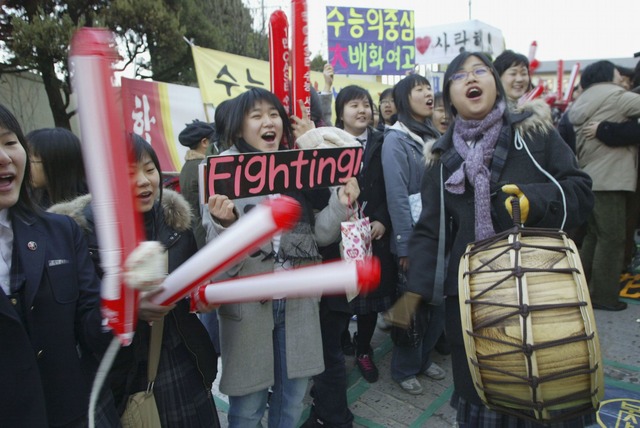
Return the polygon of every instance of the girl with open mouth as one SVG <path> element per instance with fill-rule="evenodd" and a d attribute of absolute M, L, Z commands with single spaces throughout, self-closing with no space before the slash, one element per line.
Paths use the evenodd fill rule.
<path fill-rule="evenodd" d="M 506 94 L 497 71 L 482 53 L 463 52 L 452 61 L 444 76 L 444 105 L 453 121 L 447 131 L 425 155 L 427 167 L 421 189 L 423 212 L 415 228 L 409 247 L 410 261 L 407 288 L 428 302 L 444 300 L 447 338 L 451 348 L 454 388 L 451 404 L 457 411 L 458 427 L 535 427 L 542 426 L 526 418 L 527 410 L 518 409 L 508 414 L 493 410 L 483 404 L 475 388 L 464 346 L 458 288 L 458 265 L 469 243 L 491 237 L 514 226 L 509 204 L 505 204 L 513 194 L 520 200 L 521 220 L 526 227 L 564 228 L 571 229 L 583 223 L 593 207 L 590 177 L 579 169 L 575 157 L 554 128 L 548 106 L 541 100 L 532 101 L 512 111 L 506 107 Z M 579 417 L 570 417 L 558 427 L 583 427 L 595 423 L 595 412 Z M 446 261 L 443 281 L 438 281 L 442 289 L 435 291 L 437 258 Z M 439 251 L 438 242 L 443 233 L 447 247 Z M 567 197 L 564 204 L 562 194 Z"/>

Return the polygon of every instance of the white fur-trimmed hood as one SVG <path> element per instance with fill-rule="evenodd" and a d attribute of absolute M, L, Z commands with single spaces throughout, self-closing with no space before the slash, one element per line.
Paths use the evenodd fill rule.
<path fill-rule="evenodd" d="M 162 200 L 162 207 L 165 221 L 169 227 L 178 232 L 182 232 L 188 230 L 191 226 L 192 215 L 190 207 L 187 201 L 178 193 L 169 189 L 163 189 Z M 56 204 L 50 207 L 48 211 L 59 214 L 66 215 L 74 219 L 79 226 L 86 231 L 90 228 L 85 213 L 85 208 L 91 203 L 92 197 L 88 194 L 79 197 L 71 201 Z"/>

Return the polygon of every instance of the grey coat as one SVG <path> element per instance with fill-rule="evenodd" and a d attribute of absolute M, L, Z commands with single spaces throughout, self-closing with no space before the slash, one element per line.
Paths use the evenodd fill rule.
<path fill-rule="evenodd" d="M 410 195 L 419 193 L 425 167 L 423 153 L 425 146 L 430 147 L 433 141 L 425 143 L 417 135 L 411 133 L 401 122 L 397 122 L 385 132 L 384 143 L 382 147 L 382 165 L 386 190 L 387 204 L 392 226 L 391 251 L 399 257 L 405 257 L 409 255 L 408 245 L 414 224 L 411 214 L 409 200 Z"/>
<path fill-rule="evenodd" d="M 220 340 L 222 365 L 220 387 L 221 392 L 233 396 L 241 396 L 265 389 L 274 384 L 274 365 L 272 332 L 274 327 L 271 301 L 222 305 L 218 310 L 220 325 Z M 318 307 L 319 298 L 287 299 L 285 317 L 287 374 L 288 378 L 301 378 L 313 376 L 324 371 L 324 367 Z M 340 239 L 340 222 L 347 217 L 347 209 L 339 201 L 334 190 L 326 208 L 315 215 L 314 237 L 317 246 L 325 246 Z M 226 272 L 225 277 L 229 278 L 268 273 L 274 271 L 273 245 L 270 240 L 257 251 Z M 203 212 L 203 223 L 207 233 L 207 243 L 226 230 L 207 212 Z M 263 196 L 238 199 L 233 202 L 239 217 L 245 213 L 245 208 L 258 204 L 268 197 Z M 237 150 L 233 147 L 222 154 L 238 154 Z"/>

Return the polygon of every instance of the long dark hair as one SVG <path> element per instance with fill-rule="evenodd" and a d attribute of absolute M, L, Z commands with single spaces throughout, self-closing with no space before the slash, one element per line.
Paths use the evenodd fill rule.
<path fill-rule="evenodd" d="M 430 83 L 426 77 L 418 74 L 410 74 L 398 82 L 393 89 L 393 97 L 396 107 L 398 120 L 413 132 L 424 139 L 427 135 L 435 138 L 439 138 L 439 133 L 433 126 L 430 119 L 425 122 L 420 122 L 413 117 L 409 99 L 413 88 L 420 85 L 427 85 L 431 87 Z"/>
<path fill-rule="evenodd" d="M 449 65 L 445 73 L 444 78 L 443 96 L 445 109 L 452 119 L 457 115 L 457 111 L 451 102 L 450 90 L 451 86 L 451 78 L 454 73 L 456 73 L 462 69 L 464 63 L 468 58 L 473 56 L 481 60 L 485 66 L 487 66 L 493 75 L 498 96 L 496 100 L 496 104 L 500 100 L 506 100 L 506 94 L 499 75 L 498 72 L 490 60 L 483 54 L 479 52 L 472 52 L 464 51 L 454 58 Z"/>
<path fill-rule="evenodd" d="M 158 201 L 162 200 L 163 189 L 162 182 L 162 171 L 159 160 L 155 151 L 152 147 L 144 138 L 137 134 L 131 132 L 130 137 L 130 141 L 132 145 L 134 153 L 135 161 L 140 162 L 146 153 L 152 161 L 159 174 L 160 178 L 159 193 L 159 197 Z"/>
<path fill-rule="evenodd" d="M 23 179 L 20 190 L 18 200 L 15 205 L 11 207 L 11 211 L 16 213 L 25 215 L 34 214 L 38 215 L 42 214 L 42 210 L 34 202 L 31 196 L 31 176 L 29 160 L 29 152 L 25 137 L 21 127 L 13 113 L 4 105 L 0 104 L 0 127 L 4 128 L 14 133 L 25 152 L 25 167 Z"/>
<path fill-rule="evenodd" d="M 364 100 L 368 101 L 371 109 L 372 117 L 373 115 L 373 101 L 369 92 L 365 89 L 356 85 L 350 85 L 341 89 L 336 97 L 335 104 L 336 120 L 335 125 L 337 128 L 344 129 L 344 123 L 342 119 L 342 115 L 346 104 L 353 100 Z"/>
<path fill-rule="evenodd" d="M 225 122 L 223 141 L 225 150 L 237 142 L 242 131 L 244 120 L 246 115 L 254 106 L 257 102 L 265 102 L 274 106 L 281 118 L 283 123 L 283 136 L 280 142 L 280 148 L 291 147 L 293 143 L 293 134 L 288 115 L 279 99 L 273 93 L 261 88 L 251 88 L 234 99 Z"/>
<path fill-rule="evenodd" d="M 76 135 L 67 129 L 59 128 L 45 128 L 34 130 L 26 135 L 27 142 L 30 150 L 30 154 L 40 158 L 44 175 L 46 180 L 46 195 L 51 204 L 72 200 L 88 192 L 86 181 L 80 141 Z"/>

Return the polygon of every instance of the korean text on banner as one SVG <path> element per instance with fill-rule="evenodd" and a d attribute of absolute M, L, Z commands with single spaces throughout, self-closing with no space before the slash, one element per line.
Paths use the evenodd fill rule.
<path fill-rule="evenodd" d="M 194 44 L 192 52 L 203 103 L 216 106 L 223 101 L 237 96 L 254 86 L 269 90 L 270 81 L 269 68 L 269 62 L 196 46 Z M 336 74 L 333 86 L 334 93 L 338 92 L 344 87 L 352 84 L 356 84 L 368 90 L 375 100 L 380 92 L 389 87 L 380 83 L 356 79 L 351 79 Z M 323 73 L 311 71 L 311 85 L 324 84 Z"/>
<path fill-rule="evenodd" d="M 178 142 L 178 135 L 184 128 L 187 123 L 191 123 L 195 119 L 206 121 L 205 113 L 199 89 L 185 86 L 152 81 L 122 78 L 122 102 L 124 115 L 125 131 L 139 135 L 152 145 L 158 156 L 163 172 L 180 172 L 187 149 Z"/>
<path fill-rule="evenodd" d="M 504 39 L 500 30 L 477 20 L 467 21 L 432 27 L 416 28 L 415 33 L 416 56 L 415 63 L 420 64 L 448 64 L 462 51 L 479 51 L 488 54 L 494 58 L 504 51 Z"/>
<path fill-rule="evenodd" d="M 329 59 L 334 69 L 337 74 L 402 75 L 414 68 L 415 54 L 414 11 L 404 10 L 326 6 Z"/>

